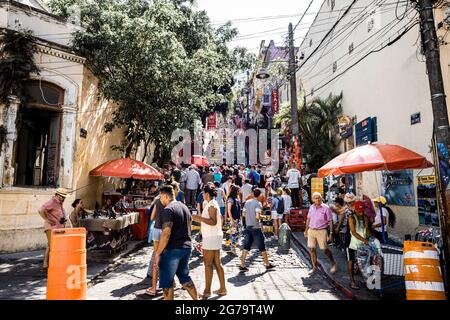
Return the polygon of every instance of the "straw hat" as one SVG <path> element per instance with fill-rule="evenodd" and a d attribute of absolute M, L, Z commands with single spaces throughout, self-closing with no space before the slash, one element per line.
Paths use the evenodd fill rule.
<path fill-rule="evenodd" d="M 67 198 L 69 194 L 69 191 L 67 189 L 63 188 L 58 188 L 55 193 L 58 195 L 63 196 L 61 197 Z"/>
<path fill-rule="evenodd" d="M 352 193 L 351 192 L 346 194 L 345 193 L 344 202 L 348 202 L 347 203 L 356 201 L 356 196 Z"/>
<path fill-rule="evenodd" d="M 387 201 L 385 197 L 381 196 L 377 197 L 371 200 L 376 203 L 380 203 L 380 201 L 383 205 L 387 203 Z"/>

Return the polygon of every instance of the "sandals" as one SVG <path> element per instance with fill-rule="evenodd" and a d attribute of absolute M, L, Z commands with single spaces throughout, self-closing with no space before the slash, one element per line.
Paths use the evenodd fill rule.
<path fill-rule="evenodd" d="M 153 291 L 152 292 L 151 288 L 149 288 L 145 290 L 145 294 L 152 296 L 156 296 L 157 294 L 157 290 Z"/>
<path fill-rule="evenodd" d="M 224 296 L 227 295 L 227 291 L 226 290 L 224 291 L 216 290 L 212 292 L 215 294 L 220 296 Z"/>
<path fill-rule="evenodd" d="M 201 297 L 202 300 L 205 300 L 211 297 L 211 293 L 207 293 L 209 294 L 202 294 Z"/>
<path fill-rule="evenodd" d="M 352 283 L 350 283 L 349 286 L 351 289 L 356 290 L 360 290 L 360 287 L 359 286 L 355 284 L 355 286 L 352 286 Z"/>

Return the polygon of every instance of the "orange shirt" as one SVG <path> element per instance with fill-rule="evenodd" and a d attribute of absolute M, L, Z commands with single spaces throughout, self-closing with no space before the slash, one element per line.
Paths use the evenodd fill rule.
<path fill-rule="evenodd" d="M 262 205 L 264 209 L 266 206 L 266 199 L 264 195 L 264 194 L 261 193 L 259 197 L 258 195 L 258 200 Z M 254 198 L 254 196 L 252 192 L 246 199 L 247 200 L 255 199 Z"/>

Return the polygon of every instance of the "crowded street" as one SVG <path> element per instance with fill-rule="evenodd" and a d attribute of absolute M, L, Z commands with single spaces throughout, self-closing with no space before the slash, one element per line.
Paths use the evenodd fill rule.
<path fill-rule="evenodd" d="M 290 310 L 303 317 L 303 309 L 289 306 L 298 301 L 448 301 L 450 284 L 450 99 L 450 1 L 436 0 L 222 0 L 0 0 L 0 300 L 35 301 L 119 300 L 156 309 L 161 308 L 168 318 L 194 315 L 206 318 L 219 311 L 221 315 L 272 315 L 279 318 Z M 339 306 L 322 310 L 339 311 Z"/>

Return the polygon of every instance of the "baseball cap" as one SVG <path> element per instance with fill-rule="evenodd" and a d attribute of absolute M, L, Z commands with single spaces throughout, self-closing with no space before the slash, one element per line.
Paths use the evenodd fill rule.
<path fill-rule="evenodd" d="M 354 207 L 355 207 L 355 211 L 360 212 L 360 211 L 364 211 L 366 208 L 366 206 L 364 202 L 362 201 L 356 201 Z"/>
<path fill-rule="evenodd" d="M 379 203 L 381 202 L 383 205 L 386 204 L 387 201 L 385 197 L 381 196 L 377 197 L 371 200 L 374 202 L 378 202 Z"/>

